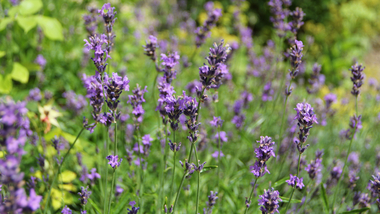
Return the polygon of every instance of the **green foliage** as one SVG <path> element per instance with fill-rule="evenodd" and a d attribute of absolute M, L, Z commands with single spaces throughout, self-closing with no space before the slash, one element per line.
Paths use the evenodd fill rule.
<path fill-rule="evenodd" d="M 18 81 L 22 83 L 27 83 L 29 79 L 29 72 L 24 66 L 19 63 L 15 62 L 14 64 L 13 62 L 13 68 L 11 73 L 12 79 Z"/>

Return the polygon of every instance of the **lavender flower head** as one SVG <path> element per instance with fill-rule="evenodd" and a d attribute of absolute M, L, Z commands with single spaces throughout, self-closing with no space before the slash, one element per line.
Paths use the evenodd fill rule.
<path fill-rule="evenodd" d="M 113 168 L 115 169 L 120 166 L 122 159 L 122 157 L 119 161 L 118 155 L 110 155 L 105 158 L 110 161 L 107 163 Z"/>
<path fill-rule="evenodd" d="M 304 178 L 299 178 L 296 176 L 292 176 L 294 175 L 290 174 L 290 179 L 285 181 L 287 182 L 289 186 L 294 187 L 296 187 L 298 189 L 302 189 L 303 186 L 304 188 L 303 179 Z"/>
<path fill-rule="evenodd" d="M 137 84 L 136 88 L 132 91 L 133 93 L 133 95 L 129 95 L 128 97 L 129 97 L 128 103 L 131 104 L 133 109 L 132 114 L 136 115 L 135 116 L 134 119 L 137 123 L 141 123 L 143 119 L 143 114 L 144 116 L 145 111 L 142 106 L 142 102 L 143 104 L 145 102 L 144 95 L 147 91 L 147 86 L 143 89 Z"/>
<path fill-rule="evenodd" d="M 217 126 L 221 127 L 223 124 L 224 120 L 221 120 L 221 119 L 220 115 L 219 117 L 213 116 L 213 120 L 211 121 L 210 122 L 211 126 L 215 127 L 219 127 Z"/>
<path fill-rule="evenodd" d="M 44 59 L 43 55 L 39 54 L 35 60 L 36 65 L 37 63 L 43 70 L 45 67 L 47 62 L 45 58 Z"/>
<path fill-rule="evenodd" d="M 290 75 L 292 79 L 296 77 L 297 76 L 299 72 L 299 68 L 302 61 L 303 53 L 302 55 L 303 48 L 304 46 L 302 41 L 295 40 L 295 43 L 290 50 L 291 51 L 290 54 L 291 67 L 292 67 L 290 71 Z"/>
<path fill-rule="evenodd" d="M 156 61 L 155 50 L 156 52 L 157 44 L 157 38 L 155 36 L 151 35 L 149 37 L 149 41 L 150 42 L 146 41 L 146 45 L 142 47 L 144 47 L 144 54 L 151 58 L 152 61 Z"/>
<path fill-rule="evenodd" d="M 94 51 L 94 57 L 91 58 L 96 66 L 97 70 L 101 75 L 102 76 L 108 64 L 106 62 L 108 58 L 110 58 L 108 50 L 104 47 L 108 44 L 107 37 L 107 36 L 103 34 L 99 36 L 100 35 L 95 34 L 95 35 L 89 37 L 89 41 L 85 39 L 84 38 L 85 44 L 85 46 Z"/>
<path fill-rule="evenodd" d="M 176 53 L 178 52 L 174 52 L 167 55 L 163 54 L 161 54 L 162 66 L 164 67 L 163 72 L 164 70 L 164 77 L 166 81 L 166 82 L 170 84 L 176 77 L 177 71 L 174 70 L 175 64 L 176 66 L 179 62 L 180 56 Z"/>
<path fill-rule="evenodd" d="M 294 21 L 289 22 L 290 31 L 295 34 L 297 34 L 297 33 L 300 28 L 304 23 L 303 20 L 302 22 L 304 16 L 306 15 L 302 10 L 302 8 L 296 7 L 296 9 L 294 11 L 290 12 L 290 16 L 292 16 L 293 20 Z"/>
<path fill-rule="evenodd" d="M 103 5 L 103 6 L 98 12 L 103 18 L 105 24 L 106 36 L 107 38 L 106 49 L 109 54 L 113 45 L 113 39 L 116 37 L 114 33 L 113 32 L 113 26 L 116 19 L 115 16 L 116 15 L 115 8 L 113 7 L 111 7 L 110 3 L 107 3 Z"/>
<path fill-rule="evenodd" d="M 283 37 L 286 35 L 286 31 L 290 30 L 289 24 L 285 22 L 285 20 L 289 14 L 289 10 L 285 8 L 283 8 L 283 4 L 285 6 L 290 6 L 290 2 L 286 1 L 278 0 L 270 0 L 268 3 L 269 7 L 270 5 L 270 10 L 272 14 L 271 18 L 270 16 L 270 20 L 273 24 L 276 30 L 279 37 Z"/>
<path fill-rule="evenodd" d="M 296 117 L 295 118 L 298 122 L 297 124 L 299 128 L 298 139 L 296 138 L 294 139 L 294 143 L 295 143 L 299 152 L 302 153 L 306 150 L 309 145 L 304 145 L 309 135 L 309 132 L 311 128 L 312 128 L 314 123 L 318 124 L 317 118 L 310 104 L 306 103 L 298 103 L 296 108 L 295 109 L 297 113 Z"/>
<path fill-rule="evenodd" d="M 222 151 L 218 152 L 220 151 L 215 151 L 211 156 L 216 159 L 218 159 L 218 157 L 224 157 L 225 156 Z"/>
<path fill-rule="evenodd" d="M 360 65 L 356 63 L 356 64 L 352 66 L 350 70 L 352 74 L 351 80 L 353 83 L 353 87 L 351 92 L 353 95 L 357 97 L 359 95 L 360 91 L 360 87 L 362 86 L 364 78 L 365 77 L 363 72 L 365 68 L 361 63 Z"/>
<path fill-rule="evenodd" d="M 29 95 L 27 99 L 28 100 L 33 101 L 37 101 L 37 102 L 41 100 L 42 98 L 41 92 L 39 88 L 33 88 L 35 89 L 31 89 L 29 92 Z"/>
<path fill-rule="evenodd" d="M 318 92 L 319 88 L 324 84 L 325 78 L 323 74 L 320 74 L 321 69 L 321 65 L 320 65 L 317 63 L 316 62 L 313 66 L 312 71 L 311 78 L 310 76 L 309 83 L 312 86 L 310 87 L 311 88 L 307 87 L 307 91 L 310 95 L 311 94 Z"/>
<path fill-rule="evenodd" d="M 266 190 L 264 190 L 264 194 L 259 196 L 261 198 L 258 200 L 259 204 L 257 205 L 261 205 L 260 210 L 261 210 L 263 214 L 272 214 L 276 212 L 279 213 L 279 209 L 278 211 L 279 205 L 279 201 L 282 201 L 279 196 L 279 192 L 273 188 Z"/>
<path fill-rule="evenodd" d="M 321 151 L 317 151 L 315 155 L 317 155 L 316 156 L 315 160 L 312 160 L 309 165 L 308 164 L 306 168 L 305 167 L 305 171 L 307 171 L 309 175 L 310 179 L 313 179 L 320 173 L 322 165 L 322 160 L 323 150 Z"/>
<path fill-rule="evenodd" d="M 207 89 L 214 88 L 219 88 L 222 82 L 221 81 L 224 76 L 228 73 L 228 69 L 226 65 L 224 63 L 230 50 L 230 48 L 228 45 L 224 46 L 224 41 L 223 39 L 219 45 L 215 43 L 214 43 L 212 48 L 210 48 L 209 56 L 206 58 L 208 62 L 209 66 L 204 64 L 204 66 L 200 67 L 199 70 L 200 80 L 203 86 L 203 88 Z"/>
<path fill-rule="evenodd" d="M 62 209 L 61 213 L 64 214 L 72 214 L 72 213 L 71 209 L 67 207 L 67 205 Z"/>
<path fill-rule="evenodd" d="M 109 78 L 107 73 L 106 72 L 104 78 L 105 84 L 104 89 L 105 89 L 107 97 L 106 101 L 108 106 L 111 111 L 115 114 L 119 102 L 119 97 L 123 90 L 125 91 L 129 91 L 129 82 L 130 82 L 127 77 L 128 76 L 121 77 L 116 73 L 112 73 L 112 77 Z"/>
<path fill-rule="evenodd" d="M 89 12 L 90 13 L 83 16 L 84 24 L 86 28 L 87 33 L 91 36 L 95 35 L 95 34 L 97 30 L 98 20 L 96 16 L 95 15 L 97 11 L 96 9 L 91 7 L 91 8 L 88 9 Z"/>
<path fill-rule="evenodd" d="M 136 202 L 134 201 L 132 201 L 128 204 L 133 207 L 131 209 L 127 208 L 128 212 L 127 214 L 137 214 L 137 213 L 139 209 L 139 207 L 135 207 Z"/>
<path fill-rule="evenodd" d="M 208 11 L 208 17 L 206 20 L 203 24 L 203 26 L 197 28 L 194 33 L 196 34 L 196 38 L 195 43 L 197 47 L 199 47 L 203 44 L 204 44 L 206 39 L 209 37 L 210 37 L 210 30 L 215 26 L 217 21 L 218 21 L 222 14 L 222 10 L 220 9 L 210 9 L 213 8 L 213 4 L 211 8 L 211 4 L 209 2 L 205 4 L 206 11 L 207 9 Z"/>
<path fill-rule="evenodd" d="M 361 119 L 362 117 L 361 115 L 357 116 L 355 115 L 351 117 L 349 123 L 349 128 L 347 130 L 343 130 L 342 132 L 343 136 L 348 140 L 351 140 L 353 136 L 354 137 L 355 137 L 357 132 L 361 129 L 362 129 L 362 123 Z"/>
<path fill-rule="evenodd" d="M 63 97 L 66 98 L 66 102 L 65 107 L 72 110 L 77 114 L 80 114 L 87 105 L 87 103 L 84 96 L 80 95 L 78 95 L 73 91 L 63 92 Z"/>
<path fill-rule="evenodd" d="M 204 209 L 204 214 L 210 214 L 212 213 L 212 209 L 213 207 L 216 203 L 216 201 L 218 198 L 217 196 L 218 192 L 216 192 L 210 191 L 210 195 L 208 197 L 208 201 L 206 202 L 207 206 L 208 207 Z"/>
<path fill-rule="evenodd" d="M 272 96 L 274 93 L 274 91 L 272 87 L 271 88 L 272 83 L 270 82 L 269 82 L 265 84 L 263 91 L 262 97 L 262 101 L 267 102 L 265 101 L 270 101 L 274 98 Z"/>
<path fill-rule="evenodd" d="M 275 157 L 274 149 L 273 146 L 276 142 L 273 142 L 271 137 L 265 136 L 261 136 L 259 141 L 256 142 L 259 143 L 259 147 L 255 149 L 256 157 L 257 159 L 254 165 L 250 167 L 251 172 L 257 177 L 261 177 L 267 173 L 265 172 L 270 173 L 268 169 L 267 168 L 266 163 L 269 159 L 271 157 Z"/>
<path fill-rule="evenodd" d="M 82 205 L 86 205 L 88 201 L 88 199 L 92 193 L 91 191 L 88 191 L 88 187 L 84 188 L 82 185 L 81 190 L 82 191 L 77 193 L 80 195 L 80 199 L 78 200 L 80 200 Z"/>

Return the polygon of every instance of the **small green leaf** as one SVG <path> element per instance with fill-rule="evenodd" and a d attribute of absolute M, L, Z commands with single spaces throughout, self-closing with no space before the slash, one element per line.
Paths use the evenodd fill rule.
<path fill-rule="evenodd" d="M 19 24 L 22 29 L 24 29 L 25 33 L 26 33 L 37 25 L 37 22 L 34 16 L 30 16 L 26 17 L 18 16 L 16 19 L 18 24 Z"/>
<path fill-rule="evenodd" d="M 8 94 L 11 90 L 13 85 L 12 82 L 12 78 L 10 74 L 6 75 L 3 79 L 3 76 L 0 75 L 0 93 Z"/>
<path fill-rule="evenodd" d="M 19 6 L 19 10 L 20 14 L 25 15 L 30 15 L 35 13 L 41 9 L 43 5 L 43 4 L 41 0 L 25 0 L 21 2 Z"/>
<path fill-rule="evenodd" d="M 0 57 L 1 59 L 4 55 L 5 57 L 6 52 L 4 51 L 0 51 Z"/>
<path fill-rule="evenodd" d="M 328 214 L 329 212 L 329 206 L 328 199 L 325 188 L 324 187 L 323 183 L 321 183 L 321 197 L 323 201 L 324 206 L 327 211 Z"/>
<path fill-rule="evenodd" d="M 282 202 L 287 203 L 289 203 L 289 198 L 280 196 L 280 197 L 282 200 Z M 296 199 L 292 199 L 290 203 L 300 203 L 303 201 Z"/>
<path fill-rule="evenodd" d="M 165 173 L 171 169 L 173 168 L 171 167 L 169 167 L 165 169 L 164 172 Z"/>
<path fill-rule="evenodd" d="M 95 202 L 90 198 L 88 198 L 88 200 L 93 207 L 98 213 L 102 213 L 102 212 Z"/>
<path fill-rule="evenodd" d="M 20 63 L 14 62 L 12 71 L 11 75 L 13 80 L 19 81 L 19 82 L 23 83 L 27 83 L 29 79 L 29 71 L 22 65 Z"/>
<path fill-rule="evenodd" d="M 209 165 L 211 166 L 206 166 L 202 169 L 201 173 L 203 173 L 210 170 L 217 168 L 219 167 L 216 165 Z"/>
<path fill-rule="evenodd" d="M 116 214 L 120 213 L 123 209 L 124 208 L 125 208 L 130 198 L 130 194 L 128 193 L 124 193 L 121 197 L 112 211 L 112 213 Z"/>
<path fill-rule="evenodd" d="M 367 207 L 365 208 L 357 209 L 349 211 L 343 212 L 340 214 L 347 214 L 360 213 L 364 212 L 370 209 L 371 208 Z"/>
<path fill-rule="evenodd" d="M 275 182 L 273 186 L 271 187 L 275 187 L 274 188 L 279 186 L 285 183 L 287 179 L 288 180 L 289 180 L 289 176 L 288 176 L 286 177 L 285 177 Z"/>
<path fill-rule="evenodd" d="M 38 16 L 36 18 L 38 25 L 40 25 L 43 31 L 46 36 L 47 37 L 52 40 L 57 40 L 62 41 L 63 39 L 63 35 L 62 26 L 60 22 L 57 19 L 44 16 Z"/>
<path fill-rule="evenodd" d="M 0 31 L 4 30 L 8 24 L 10 24 L 13 20 L 13 18 L 7 17 L 5 18 L 3 18 L 0 23 Z"/>
<path fill-rule="evenodd" d="M 8 16 L 12 18 L 14 18 L 19 11 L 19 6 L 15 6 L 13 7 L 8 10 Z"/>

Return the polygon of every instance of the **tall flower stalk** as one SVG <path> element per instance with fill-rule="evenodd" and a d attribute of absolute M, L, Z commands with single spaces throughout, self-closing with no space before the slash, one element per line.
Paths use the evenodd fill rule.
<path fill-rule="evenodd" d="M 295 119 L 297 120 L 297 124 L 299 128 L 298 137 L 293 140 L 299 153 L 298 158 L 297 172 L 296 176 L 290 175 L 290 180 L 287 181 L 288 184 L 293 187 L 291 195 L 287 206 L 285 212 L 286 213 L 290 205 L 294 192 L 296 188 L 302 189 L 303 185 L 303 178 L 299 177 L 300 166 L 301 156 L 305 151 L 308 147 L 310 145 L 305 143 L 310 133 L 310 129 L 312 128 L 314 123 L 318 124 L 317 118 L 310 104 L 306 103 L 298 103 L 295 109 L 297 113 Z"/>
<path fill-rule="evenodd" d="M 352 143 L 355 136 L 358 131 L 358 130 L 362 128 L 361 123 L 361 115 L 358 116 L 358 97 L 360 93 L 360 89 L 363 84 L 364 77 L 365 77 L 363 72 L 365 68 L 365 67 L 360 64 L 356 63 L 356 64 L 352 66 L 350 70 L 352 74 L 351 80 L 353 83 L 353 87 L 351 91 L 351 94 L 355 96 L 355 109 L 356 113 L 350 120 L 350 127 L 346 132 L 346 138 L 350 140 L 344 164 L 342 171 L 342 176 L 339 177 L 338 181 L 334 195 L 332 205 L 332 212 L 334 212 L 334 206 L 337 194 L 339 190 L 340 183 L 347 165 L 348 157 L 351 152 Z"/>

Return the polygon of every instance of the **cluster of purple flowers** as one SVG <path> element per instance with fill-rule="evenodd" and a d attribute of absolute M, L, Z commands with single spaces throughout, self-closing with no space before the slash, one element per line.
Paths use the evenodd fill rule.
<path fill-rule="evenodd" d="M 361 119 L 362 117 L 361 115 L 357 116 L 355 115 L 351 117 L 349 123 L 349 128 L 346 130 L 342 130 L 340 134 L 342 134 L 340 135 L 348 140 L 350 140 L 354 137 L 355 137 L 357 132 L 361 129 L 362 129 L 362 123 Z"/>
<path fill-rule="evenodd" d="M 287 182 L 289 186 L 294 187 L 296 187 L 298 189 L 302 189 L 303 186 L 304 188 L 303 179 L 304 178 L 299 178 L 296 176 L 292 176 L 294 175 L 290 174 L 290 179 L 285 181 Z"/>
<path fill-rule="evenodd" d="M 279 209 L 278 211 L 279 206 L 279 202 L 282 201 L 279 196 L 279 192 L 273 188 L 266 190 L 264 190 L 264 194 L 259 196 L 260 197 L 258 206 L 259 205 L 261 205 L 260 210 L 261 210 L 263 214 L 272 214 L 276 212 L 279 213 Z"/>
<path fill-rule="evenodd" d="M 42 70 L 45 68 L 47 62 L 45 58 L 44 59 L 43 55 L 39 54 L 35 60 L 34 62 L 40 66 Z"/>
<path fill-rule="evenodd" d="M 31 101 L 35 101 L 37 102 L 41 100 L 42 98 L 41 92 L 39 88 L 33 88 L 35 89 L 31 89 L 29 92 L 29 97 L 28 95 L 27 100 Z"/>
<path fill-rule="evenodd" d="M 167 83 L 171 84 L 171 83 L 176 77 L 177 71 L 174 70 L 175 64 L 176 66 L 179 62 L 180 57 L 176 52 L 172 53 L 167 54 L 169 55 L 161 54 L 162 65 L 164 68 L 162 69 L 164 73 L 164 77 Z"/>
<path fill-rule="evenodd" d="M 84 96 L 82 95 L 78 95 L 73 91 L 63 92 L 63 97 L 66 98 L 66 102 L 65 107 L 73 111 L 77 114 L 80 114 L 87 105 L 87 102 Z"/>
<path fill-rule="evenodd" d="M 95 8 L 91 7 L 88 9 L 89 14 L 84 15 L 83 18 L 85 26 L 87 32 L 90 36 L 94 36 L 97 30 L 98 22 L 97 15 L 96 17 L 97 10 Z"/>
<path fill-rule="evenodd" d="M 273 83 L 269 82 L 265 84 L 264 87 L 262 95 L 262 101 L 266 102 L 267 101 L 271 101 L 273 98 L 274 91 L 272 87 L 272 84 Z"/>
<path fill-rule="evenodd" d="M 105 47 L 103 46 L 108 43 L 107 38 L 107 36 L 103 34 L 99 36 L 100 35 L 96 34 L 94 35 L 89 37 L 89 41 L 85 39 L 84 39 L 86 47 L 94 51 L 94 57 L 91 58 L 96 66 L 97 70 L 100 74 L 102 76 L 106 69 L 107 64 L 108 66 L 107 59 L 110 58 L 109 53 Z"/>
<path fill-rule="evenodd" d="M 106 99 L 107 105 L 114 115 L 116 115 L 116 113 L 119 101 L 119 97 L 123 90 L 125 91 L 129 91 L 129 82 L 130 82 L 127 77 L 128 76 L 121 77 L 116 73 L 112 73 L 112 77 L 108 77 L 107 73 L 105 73 L 104 78 L 104 88 L 106 92 L 107 100 Z"/>
<path fill-rule="evenodd" d="M 377 197 L 376 201 L 379 209 L 380 209 L 380 173 L 376 174 L 378 175 L 374 175 L 372 176 L 373 180 L 370 181 L 370 185 L 371 185 L 370 189 L 373 194 L 373 195 Z"/>
<path fill-rule="evenodd" d="M 296 138 L 295 137 L 294 142 L 296 145 L 298 150 L 301 154 L 306 150 L 309 145 L 310 144 L 304 145 L 308 137 L 310 129 L 312 128 L 314 123 L 318 124 L 317 118 L 310 104 L 306 103 L 298 103 L 296 108 L 295 109 L 297 113 L 296 117 L 295 118 L 298 122 L 297 124 L 299 128 L 298 139 Z"/>
<path fill-rule="evenodd" d="M 150 42 L 146 41 L 146 45 L 142 47 L 144 47 L 144 54 L 151 58 L 152 61 L 156 61 L 156 57 L 155 53 L 157 46 L 157 38 L 155 36 L 151 35 L 149 37 L 149 41 Z"/>
<path fill-rule="evenodd" d="M 353 206 L 356 206 L 358 203 L 358 206 L 361 210 L 361 208 L 370 207 L 371 205 L 371 199 L 367 193 L 355 192 L 353 199 Z"/>
<path fill-rule="evenodd" d="M 265 172 L 270 173 L 268 169 L 267 168 L 266 162 L 268 161 L 270 157 L 275 157 L 274 149 L 273 146 L 276 142 L 273 142 L 271 137 L 265 136 L 260 136 L 260 140 L 256 142 L 259 143 L 259 147 L 255 149 L 256 157 L 257 159 L 254 165 L 250 167 L 251 172 L 257 177 L 261 177 L 267 173 Z"/>
<path fill-rule="evenodd" d="M 248 108 L 248 104 L 253 100 L 253 95 L 250 93 L 246 91 L 243 91 L 239 100 L 235 101 L 233 108 L 234 116 L 231 122 L 239 129 L 242 128 L 243 124 L 245 120 L 245 115 L 242 111 L 243 108 Z"/>
<path fill-rule="evenodd" d="M 135 122 L 140 123 L 142 122 L 145 111 L 142 106 L 142 102 L 143 104 L 145 101 L 144 97 L 143 97 L 145 92 L 147 92 L 147 86 L 143 89 L 137 84 L 136 88 L 132 91 L 133 95 L 128 95 L 129 98 L 128 103 L 131 104 L 131 105 L 133 109 L 132 113 L 133 113 L 135 117 L 134 118 Z"/>
<path fill-rule="evenodd" d="M 208 17 L 206 20 L 203 24 L 203 26 L 197 28 L 194 33 L 196 34 L 196 38 L 195 43 L 197 47 L 199 47 L 203 44 L 204 44 L 206 39 L 209 37 L 210 37 L 210 31 L 216 24 L 216 23 L 218 20 L 222 15 L 222 10 L 220 9 L 214 9 L 214 5 L 213 2 L 207 2 L 205 5 L 205 9 L 206 9 L 208 13 Z"/>
<path fill-rule="evenodd" d="M 360 87 L 362 86 L 364 78 L 365 77 L 363 72 L 365 68 L 365 67 L 360 64 L 360 65 L 356 63 L 356 64 L 352 66 L 350 70 L 352 74 L 351 80 L 353 83 L 353 87 L 351 93 L 355 96 L 357 97 L 359 95 L 360 91 Z"/>
<path fill-rule="evenodd" d="M 23 148 L 27 139 L 32 133 L 29 127 L 29 121 L 26 115 L 28 111 L 25 106 L 26 102 L 20 102 L 16 103 L 12 100 L 0 100 L 0 146 L 4 146 L 6 154 L 0 161 L 0 170 L 1 174 L 0 179 L 0 183 L 7 186 L 8 196 L 5 198 L 0 199 L 0 213 L 7 213 L 11 212 L 18 213 L 31 212 L 35 211 L 40 207 L 40 203 L 42 199 L 42 196 L 37 195 L 34 189 L 34 186 L 31 186 L 28 197 L 23 186 L 25 182 L 24 180 L 24 173 L 20 171 L 21 160 L 25 152 Z"/>
<path fill-rule="evenodd" d="M 120 166 L 120 165 L 122 161 L 122 157 L 119 161 L 118 155 L 110 155 L 105 158 L 109 161 L 108 163 L 111 167 L 115 169 Z"/>
<path fill-rule="evenodd" d="M 270 0 L 268 3 L 271 9 L 270 10 L 273 16 L 269 18 L 272 23 L 273 23 L 274 27 L 277 31 L 277 35 L 280 37 L 284 37 L 285 36 L 287 31 L 290 30 L 288 23 L 285 22 L 285 20 L 289 15 L 289 11 L 286 7 L 288 7 L 292 4 L 290 0 Z"/>
<path fill-rule="evenodd" d="M 291 47 L 290 52 L 291 70 L 289 70 L 290 72 L 290 77 L 293 79 L 297 76 L 299 72 L 299 68 L 302 61 L 303 53 L 302 54 L 303 48 L 304 46 L 302 41 L 295 40 L 295 44 Z"/>
<path fill-rule="evenodd" d="M 210 48 L 209 56 L 206 58 L 209 65 L 203 64 L 205 65 L 199 68 L 200 81 L 202 84 L 204 89 L 217 88 L 219 88 L 222 82 L 221 81 L 223 77 L 227 74 L 228 74 L 228 69 L 226 65 L 224 63 L 230 50 L 230 48 L 228 45 L 224 46 L 224 41 L 223 39 L 219 45 L 215 43 L 214 43 L 212 48 Z"/>
<path fill-rule="evenodd" d="M 213 207 L 216 203 L 216 201 L 218 198 L 217 196 L 218 192 L 216 192 L 210 191 L 210 195 L 208 197 L 208 201 L 206 202 L 207 206 L 207 208 L 204 208 L 204 210 L 203 214 L 210 214 L 212 213 L 212 209 Z"/>
<path fill-rule="evenodd" d="M 289 29 L 293 34 L 297 34 L 297 33 L 300 28 L 304 23 L 303 20 L 302 22 L 304 16 L 306 15 L 302 10 L 301 8 L 297 7 L 296 8 L 294 11 L 290 12 L 290 15 L 293 19 L 293 21 L 290 21 L 289 24 Z"/>
<path fill-rule="evenodd" d="M 82 185 L 81 190 L 82 191 L 77 193 L 80 195 L 79 201 L 80 199 L 82 206 L 86 205 L 88 201 L 88 199 L 92 193 L 92 192 L 88 190 L 88 187 L 84 188 Z"/>
<path fill-rule="evenodd" d="M 313 160 L 311 160 L 310 164 L 305 167 L 305 171 L 308 172 L 310 179 L 314 179 L 317 177 L 315 176 L 321 175 L 318 173 L 320 173 L 322 165 L 322 162 L 323 150 L 317 150 L 315 154 L 315 159 Z"/>
<path fill-rule="evenodd" d="M 103 6 L 98 12 L 103 18 L 105 25 L 106 34 L 107 42 L 106 49 L 109 54 L 113 45 L 113 39 L 116 37 L 114 33 L 113 32 L 113 26 L 116 19 L 115 17 L 116 13 L 115 8 L 113 7 L 111 7 L 110 3 L 107 3 L 103 5 Z"/>
<path fill-rule="evenodd" d="M 307 91 L 310 95 L 311 94 L 317 93 L 321 86 L 324 84 L 325 80 L 325 76 L 322 74 L 320 74 L 321 69 L 321 65 L 320 65 L 317 63 L 316 63 L 313 65 L 312 72 L 311 76 L 309 80 L 309 85 L 310 83 L 311 87 L 307 87 Z"/>

